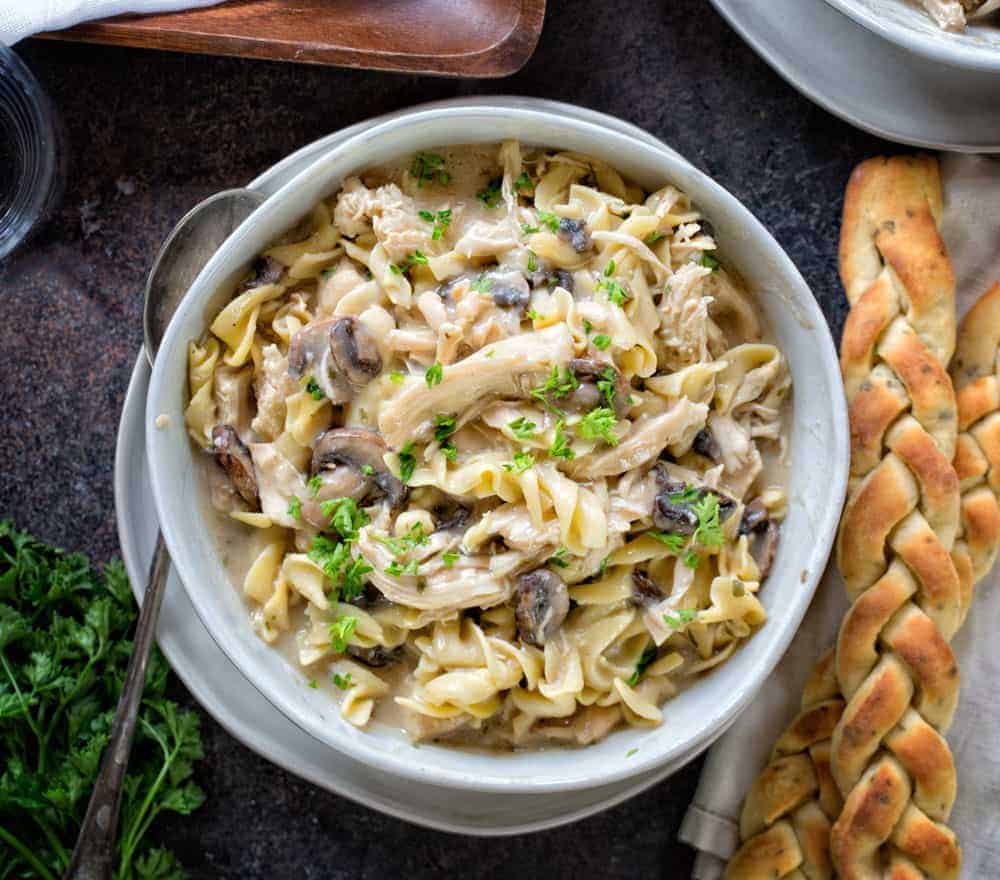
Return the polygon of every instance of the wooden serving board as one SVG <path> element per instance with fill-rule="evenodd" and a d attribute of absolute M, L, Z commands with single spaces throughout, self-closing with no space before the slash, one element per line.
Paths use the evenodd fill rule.
<path fill-rule="evenodd" d="M 41 35 L 50 39 L 155 48 L 164 50 L 239 56 L 361 68 L 468 77 L 501 77 L 515 72 L 529 59 L 539 39 L 545 11 L 545 0 L 231 0 L 218 6 L 171 13 L 120 16 Z"/>

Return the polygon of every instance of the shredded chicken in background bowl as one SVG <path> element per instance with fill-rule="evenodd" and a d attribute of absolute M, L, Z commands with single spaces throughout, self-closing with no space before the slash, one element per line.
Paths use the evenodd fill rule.
<path fill-rule="evenodd" d="M 189 350 L 187 424 L 214 510 L 207 513 L 232 577 L 248 599 L 254 631 L 299 662 L 311 683 L 331 690 L 347 720 L 361 728 L 375 718 L 404 727 L 415 740 L 516 748 L 595 742 L 619 725 L 657 726 L 664 701 L 727 658 L 766 618 L 757 596 L 773 560 L 785 507 L 783 461 L 790 383 L 786 361 L 759 321 L 759 311 L 717 248 L 710 222 L 672 185 L 647 194 L 600 160 L 509 143 L 429 150 L 347 179 L 339 192 L 258 259 L 249 277 Z"/>
<path fill-rule="evenodd" d="M 922 5 L 937 24 L 941 27 L 948 30 L 963 30 L 966 26 L 969 19 L 984 16 L 1000 9 L 1000 0 L 919 0 Z"/>

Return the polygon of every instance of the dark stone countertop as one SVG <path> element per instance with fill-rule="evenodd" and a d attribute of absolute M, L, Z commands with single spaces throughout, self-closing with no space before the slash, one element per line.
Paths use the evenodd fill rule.
<path fill-rule="evenodd" d="M 661 137 L 741 199 L 769 228 L 804 273 L 838 338 L 846 308 L 836 275 L 836 247 L 843 187 L 854 163 L 889 147 L 839 121 L 800 96 L 751 52 L 704 0 L 635 0 L 624 15 L 615 3 L 552 1 L 536 55 L 519 74 L 500 81 L 464 81 L 34 41 L 18 49 L 53 98 L 66 123 L 69 166 L 66 193 L 59 213 L 20 254 L 0 266 L 0 451 L 0 512 L 47 540 L 105 561 L 117 553 L 112 490 L 113 449 L 123 394 L 141 342 L 141 293 L 150 262 L 164 236 L 187 208 L 214 191 L 243 183 L 299 146 L 340 127 L 389 110 L 449 96 L 508 93 L 571 101 L 624 118 Z M 210 798 L 192 818 L 163 822 L 160 836 L 199 878 L 454 876 L 503 878 L 547 876 L 688 877 L 693 855 L 675 837 L 696 782 L 699 762 L 625 804 L 566 828 L 508 840 L 477 840 L 421 829 L 317 790 L 260 759 L 204 716 L 207 755 L 197 773 Z"/>

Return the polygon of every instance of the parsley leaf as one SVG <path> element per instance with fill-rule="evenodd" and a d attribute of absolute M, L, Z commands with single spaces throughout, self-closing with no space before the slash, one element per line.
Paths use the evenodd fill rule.
<path fill-rule="evenodd" d="M 476 197 L 484 206 L 490 209 L 494 209 L 499 206 L 502 200 L 502 176 L 491 179 L 484 189 L 477 192 Z"/>
<path fill-rule="evenodd" d="M 287 514 L 297 521 L 301 518 L 301 502 L 298 496 L 293 495 L 289 503 L 287 510 Z"/>
<path fill-rule="evenodd" d="M 700 264 L 704 267 L 708 268 L 713 271 L 717 271 L 721 265 L 717 258 L 709 252 L 706 251 L 702 253 Z"/>
<path fill-rule="evenodd" d="M 402 384 L 405 378 L 405 376 L 402 372 L 397 370 L 393 370 L 390 374 L 390 381 L 394 384 Z"/>
<path fill-rule="evenodd" d="M 400 480 L 404 483 L 408 483 L 412 477 L 416 466 L 416 460 L 413 451 L 414 444 L 409 441 L 398 453 L 400 471 Z"/>
<path fill-rule="evenodd" d="M 493 285 L 493 279 L 482 273 L 470 284 L 470 289 L 482 294 L 488 294 L 491 292 Z"/>
<path fill-rule="evenodd" d="M 606 334 L 598 334 L 593 337 L 593 343 L 599 350 L 603 351 L 610 347 L 612 341 L 610 336 Z"/>
<path fill-rule="evenodd" d="M 654 231 L 647 236 L 644 241 L 648 245 L 652 245 L 664 237 L 664 235 L 656 231 Z"/>
<path fill-rule="evenodd" d="M 508 472 L 512 472 L 519 475 L 535 465 L 535 460 L 533 455 L 523 450 L 515 452 L 513 458 L 513 462 L 504 464 L 503 469 Z"/>
<path fill-rule="evenodd" d="M 454 564 L 460 558 L 459 554 L 451 552 L 446 552 L 442 554 L 443 562 L 446 568 L 451 568 Z"/>
<path fill-rule="evenodd" d="M 694 621 L 697 616 L 697 611 L 690 609 L 679 609 L 675 615 L 667 613 L 663 615 L 664 622 L 672 629 L 678 629 Z"/>
<path fill-rule="evenodd" d="M 412 162 L 410 172 L 417 179 L 418 187 L 422 187 L 427 183 L 436 181 L 442 185 L 447 185 L 450 181 L 450 176 L 445 169 L 445 159 L 438 154 L 430 153 L 418 153 Z"/>
<path fill-rule="evenodd" d="M 528 271 L 533 272 L 537 271 L 538 267 L 538 263 L 536 254 L 532 251 L 529 250 L 528 253 L 527 263 L 527 267 Z"/>
<path fill-rule="evenodd" d="M 567 367 L 560 369 L 557 365 L 553 365 L 551 373 L 544 384 L 531 390 L 530 394 L 552 412 L 559 416 L 563 415 L 562 411 L 551 403 L 550 396 L 557 398 L 567 395 L 579 387 L 580 383 L 572 371 Z"/>
<path fill-rule="evenodd" d="M 358 618 L 350 615 L 343 615 L 329 626 L 329 635 L 331 647 L 336 653 L 344 653 L 347 648 L 349 640 L 354 633 L 358 623 Z"/>
<path fill-rule="evenodd" d="M 653 538 L 667 546 L 670 551 L 675 554 L 680 554 L 686 545 L 687 539 L 681 535 L 672 533 L 651 531 L 646 533 Z"/>
<path fill-rule="evenodd" d="M 564 557 L 569 553 L 568 548 L 562 546 L 557 549 L 553 555 L 547 560 L 547 564 L 553 565 L 559 568 L 567 568 L 570 563 Z"/>
<path fill-rule="evenodd" d="M 357 539 L 360 528 L 369 523 L 371 519 L 364 510 L 358 507 L 357 503 L 353 498 L 345 497 L 332 499 L 321 502 L 320 506 L 323 516 L 327 518 L 343 539 L 350 542 Z"/>
<path fill-rule="evenodd" d="M 311 498 L 316 498 L 322 485 L 322 476 L 318 474 L 309 479 L 306 483 Z"/>
<path fill-rule="evenodd" d="M 614 410 L 615 406 L 615 398 L 617 386 L 617 375 L 614 367 L 608 366 L 600 374 L 596 382 L 596 387 L 604 396 L 609 408 Z"/>
<path fill-rule="evenodd" d="M 724 537 L 720 521 L 720 508 L 718 495 L 708 492 L 692 505 L 692 510 L 698 518 L 699 524 L 692 537 L 692 542 L 707 548 L 714 548 L 721 547 L 724 542 Z"/>
<path fill-rule="evenodd" d="M 635 670 L 627 682 L 631 688 L 638 684 L 646 669 L 656 660 L 658 653 L 655 646 L 648 646 L 643 652 L 636 665 Z"/>
<path fill-rule="evenodd" d="M 340 690 L 345 691 L 349 689 L 353 683 L 351 673 L 347 673 L 346 675 L 342 675 L 339 673 L 334 673 L 332 680 L 334 685 Z"/>
<path fill-rule="evenodd" d="M 514 182 L 514 187 L 517 189 L 531 188 L 533 185 L 530 178 L 526 172 L 522 172 Z"/>
<path fill-rule="evenodd" d="M 306 391 L 309 393 L 313 400 L 319 401 L 324 399 L 325 394 L 316 381 L 314 377 L 310 376 L 306 386 Z"/>
<path fill-rule="evenodd" d="M 435 362 L 426 372 L 424 377 L 428 388 L 430 388 L 441 383 L 443 376 L 443 366 L 439 363 Z"/>
<path fill-rule="evenodd" d="M 509 422 L 508 426 L 519 440 L 529 440 L 534 438 L 537 424 L 521 416 Z"/>
<path fill-rule="evenodd" d="M 618 445 L 618 439 L 612 431 L 617 423 L 613 410 L 602 407 L 589 412 L 578 422 L 577 429 L 580 437 L 585 440 L 591 440 L 603 439 L 605 443 L 613 447 Z"/>
<path fill-rule="evenodd" d="M 0 784 L 0 877 L 54 880 L 64 874 L 110 734 L 111 722 L 125 674 L 137 612 L 123 565 L 113 560 L 99 573 L 82 554 L 66 554 L 17 531 L 10 521 L 0 521 Z M 205 797 L 193 780 L 195 762 L 203 756 L 198 716 L 168 698 L 174 679 L 159 650 L 153 646 L 134 742 L 125 781 L 114 858 L 116 878 L 149 877 L 176 880 L 187 876 L 172 853 L 149 846 L 147 834 L 162 812 L 189 814 L 201 805 Z"/>
<path fill-rule="evenodd" d="M 563 458 L 567 460 L 571 460 L 575 457 L 575 453 L 570 447 L 570 441 L 563 431 L 564 423 L 560 419 L 556 424 L 553 442 L 549 450 L 549 455 L 558 458 Z"/>
<path fill-rule="evenodd" d="M 538 219 L 540 224 L 547 227 L 553 233 L 558 232 L 560 223 L 560 218 L 554 213 L 543 211 L 539 213 Z"/>

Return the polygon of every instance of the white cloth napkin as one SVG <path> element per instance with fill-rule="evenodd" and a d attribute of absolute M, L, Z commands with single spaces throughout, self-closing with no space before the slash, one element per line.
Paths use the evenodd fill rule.
<path fill-rule="evenodd" d="M 681 826 L 679 838 L 699 850 L 693 873 L 694 880 L 719 880 L 727 860 L 738 844 L 738 816 L 743 797 L 765 762 L 777 737 L 798 710 L 802 687 L 821 650 L 831 645 L 848 603 L 842 580 L 832 559 L 804 622 L 773 676 L 766 681 L 757 698 L 709 752 L 694 799 Z M 959 785 L 958 797 L 950 822 L 963 845 L 963 878 L 1000 877 L 1000 811 L 996 810 L 1000 781 L 1000 701 L 996 697 L 996 684 L 1000 677 L 1000 569 L 999 565 L 979 586 L 965 625 L 953 642 L 962 673 L 961 698 L 948 739 L 956 760 Z M 1000 274 L 1000 160 L 977 156 L 948 154 L 941 159 L 946 208 L 942 230 L 955 266 L 959 315 L 963 314 Z"/>
<path fill-rule="evenodd" d="M 0 0 L 0 44 L 11 46 L 27 37 L 40 32 L 63 29 L 85 21 L 110 17 L 127 13 L 150 13 L 175 11 L 181 9 L 214 5 L 221 0 Z"/>

